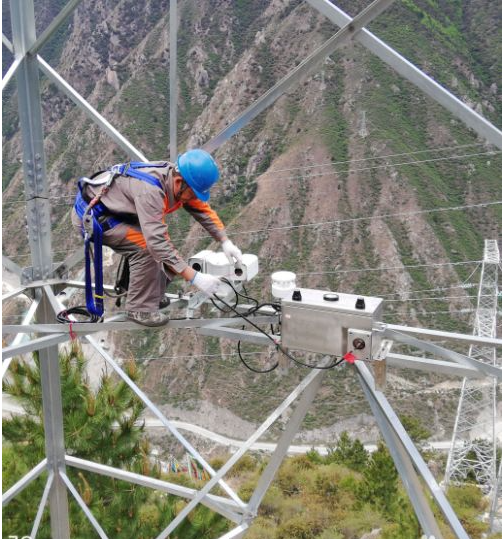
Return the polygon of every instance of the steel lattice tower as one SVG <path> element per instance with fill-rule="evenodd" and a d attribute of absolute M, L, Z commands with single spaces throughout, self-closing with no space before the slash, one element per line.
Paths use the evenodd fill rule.
<path fill-rule="evenodd" d="M 2 91 L 16 73 L 23 152 L 24 189 L 32 265 L 23 268 L 3 255 L 3 264 L 19 277 L 20 287 L 2 296 L 3 302 L 22 294 L 34 299 L 21 324 L 3 324 L 4 335 L 17 335 L 3 350 L 2 376 L 7 372 L 14 357 L 39 350 L 45 436 L 45 458 L 2 494 L 2 505 L 6 505 L 45 471 L 47 478 L 29 538 L 36 537 L 47 504 L 50 510 L 51 538 L 70 539 L 69 491 L 99 536 L 104 539 L 108 536 L 72 482 L 68 469 L 79 469 L 183 498 L 188 502 L 156 538 L 167 539 L 195 507 L 201 504 L 228 519 L 231 529 L 219 539 L 239 539 L 244 537 L 257 515 L 259 506 L 320 388 L 329 357 L 325 357 L 320 369 L 312 369 L 218 471 L 214 469 L 95 339 L 92 334 L 104 331 L 143 330 L 142 326 L 123 319 L 123 315 L 113 316 L 95 324 L 72 321 L 71 325 L 55 324 L 56 315 L 65 308 L 58 291 L 85 287 L 85 283 L 70 280 L 68 272 L 82 261 L 83 249 L 70 254 L 61 262 L 54 262 L 51 237 L 51 206 L 46 171 L 39 70 L 126 153 L 129 159 L 149 160 L 137 149 L 52 68 L 38 53 L 82 0 L 69 0 L 50 24 L 37 37 L 33 0 L 10 0 L 13 43 L 2 33 L 2 44 L 14 54 L 14 61 L 2 80 Z M 58 355 L 58 345 L 78 337 L 92 346 L 170 433 L 212 477 L 198 490 L 178 484 L 80 458 L 66 453 Z M 383 341 L 374 355 L 374 375 L 365 362 L 357 361 L 352 366 L 391 454 L 425 536 L 442 539 L 442 532 L 430 504 L 434 500 L 457 539 L 470 539 L 433 475 L 384 394 L 386 363 L 394 367 L 416 369 L 481 380 L 501 378 L 501 368 L 494 366 L 495 354 L 481 348 L 472 348 L 470 357 L 423 339 L 439 339 L 487 347 L 501 347 L 500 339 L 458 333 L 388 324 L 375 319 L 372 329 Z M 306 1 L 340 29 L 201 147 L 212 153 L 270 106 L 290 88 L 302 80 L 339 48 L 353 40 L 357 41 L 490 143 L 501 149 L 502 139 L 500 130 L 365 28 L 392 4 L 394 0 L 375 0 L 353 18 L 327 0 Z M 225 476 L 238 461 L 296 401 L 282 433 L 249 501 L 245 503 L 225 481 Z M 200 335 L 271 346 L 271 335 L 234 328 L 237 318 L 218 317 L 202 318 L 170 319 L 169 329 L 191 329 Z M 177 156 L 177 70 L 176 37 L 178 24 L 177 0 L 170 0 L 170 156 Z M 487 295 L 481 283 L 478 325 L 494 335 L 494 275 Z M 197 296 L 171 294 L 171 307 L 195 310 L 208 300 Z M 389 352 L 393 341 L 429 352 L 441 359 L 422 358 Z M 255 322 L 266 325 L 279 323 L 279 313 L 266 310 L 254 315 Z M 486 258 L 499 259 L 496 242 L 486 242 Z M 491 317 L 483 316 L 482 301 L 491 296 Z M 497 277 L 497 266 L 492 259 L 483 265 L 488 276 L 491 269 Z M 219 495 L 210 492 L 219 485 Z M 34 336 L 25 341 L 25 333 Z M 494 414 L 492 420 L 494 442 Z"/>
<path fill-rule="evenodd" d="M 497 380 L 482 382 L 464 378 L 455 423 L 451 447 L 448 458 L 445 476 L 445 487 L 450 483 L 465 483 L 469 473 L 473 473 L 478 483 L 487 494 L 493 489 L 496 482 L 496 450 L 497 446 L 496 425 L 496 398 Z M 496 331 L 500 254 L 496 240 L 485 240 L 484 255 L 480 280 L 477 306 L 474 325 L 474 336 L 495 337 Z M 483 346 L 470 345 L 469 357 L 496 366 L 496 349 Z"/>

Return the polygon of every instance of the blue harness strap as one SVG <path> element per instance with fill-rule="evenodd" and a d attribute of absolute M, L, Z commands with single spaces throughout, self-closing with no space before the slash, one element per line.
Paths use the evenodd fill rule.
<path fill-rule="evenodd" d="M 86 306 L 89 313 L 97 316 L 102 317 L 104 312 L 104 298 L 103 275 L 102 252 L 103 228 L 93 214 L 93 237 L 92 239 L 86 234 L 84 242 L 85 244 L 85 286 Z M 93 262 L 95 273 L 95 286 L 93 291 L 91 272 L 91 261 L 90 246 L 91 240 L 94 244 L 94 258 Z"/>
<path fill-rule="evenodd" d="M 122 223 L 121 219 L 113 216 L 101 201 L 97 202 L 92 208 L 88 210 L 89 204 L 83 197 L 84 179 L 80 178 L 78 182 L 79 189 L 74 204 L 75 211 L 82 220 L 87 211 L 92 220 L 92 236 L 85 231 L 83 226 L 81 232 L 84 238 L 85 254 L 85 285 L 86 307 L 89 313 L 102 318 L 104 311 L 103 260 L 102 252 L 103 242 L 103 233 Z M 143 168 L 162 168 L 167 164 L 156 164 L 140 162 L 131 162 L 114 166 L 109 169 L 113 174 L 128 176 L 146 182 L 162 190 L 160 179 L 136 169 Z M 93 292 L 91 269 L 91 241 L 94 245 L 94 255 L 93 259 L 95 283 Z"/>
<path fill-rule="evenodd" d="M 156 164 L 140 162 L 132 162 L 112 166 L 109 170 L 117 174 L 128 176 L 144 181 L 162 190 L 162 185 L 159 179 L 153 176 L 138 170 L 140 168 L 161 168 L 166 166 L 166 164 Z"/>

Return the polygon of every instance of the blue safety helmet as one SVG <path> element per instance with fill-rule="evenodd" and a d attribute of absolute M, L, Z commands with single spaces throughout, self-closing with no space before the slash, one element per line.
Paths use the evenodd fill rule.
<path fill-rule="evenodd" d="M 200 149 L 194 149 L 186 152 L 178 156 L 177 163 L 177 167 L 179 172 L 185 181 L 199 199 L 205 202 L 210 199 L 210 189 L 217 181 L 220 175 L 218 166 L 212 156 L 204 150 Z"/>

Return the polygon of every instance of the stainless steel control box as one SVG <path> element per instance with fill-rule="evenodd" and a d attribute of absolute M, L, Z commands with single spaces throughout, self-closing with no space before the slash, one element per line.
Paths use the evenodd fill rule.
<path fill-rule="evenodd" d="M 382 320 L 383 299 L 379 298 L 301 288 L 300 292 L 301 300 L 282 299 L 282 345 L 288 349 L 306 351 L 331 355 L 342 356 L 353 349 L 353 343 L 348 341 L 348 329 L 369 331 L 372 335 L 373 322 Z M 379 345 L 371 334 L 371 349 Z M 371 351 L 366 349 L 364 357 L 371 357 Z M 299 297 L 295 292 L 293 297 Z"/>

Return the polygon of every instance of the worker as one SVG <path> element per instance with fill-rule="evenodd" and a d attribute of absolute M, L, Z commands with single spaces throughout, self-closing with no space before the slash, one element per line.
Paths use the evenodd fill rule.
<path fill-rule="evenodd" d="M 196 271 L 187 264 L 177 251 L 170 238 L 165 220 L 166 216 L 182 207 L 194 217 L 214 239 L 219 242 L 230 263 L 242 261 L 242 252 L 227 236 L 224 225 L 217 214 L 208 203 L 211 188 L 220 177 L 219 168 L 212 156 L 202 149 L 192 149 L 180 155 L 176 164 L 170 162 L 130 163 L 118 165 L 96 175 L 92 179 L 82 178 L 79 182 L 80 192 L 77 197 L 72 216 L 72 224 L 84 235 L 83 220 L 84 210 L 96 195 L 102 194 L 99 205 L 94 208 L 100 210 L 98 220 L 103 230 L 103 243 L 128 259 L 130 267 L 130 276 L 126 304 L 126 315 L 128 319 L 146 326 L 161 326 L 169 321 L 169 316 L 160 309 L 170 304 L 165 295 L 166 286 L 178 274 L 208 296 L 218 292 L 222 283 L 217 277 Z M 110 177 L 112 171 L 115 177 L 107 189 L 103 189 L 103 181 Z"/>

